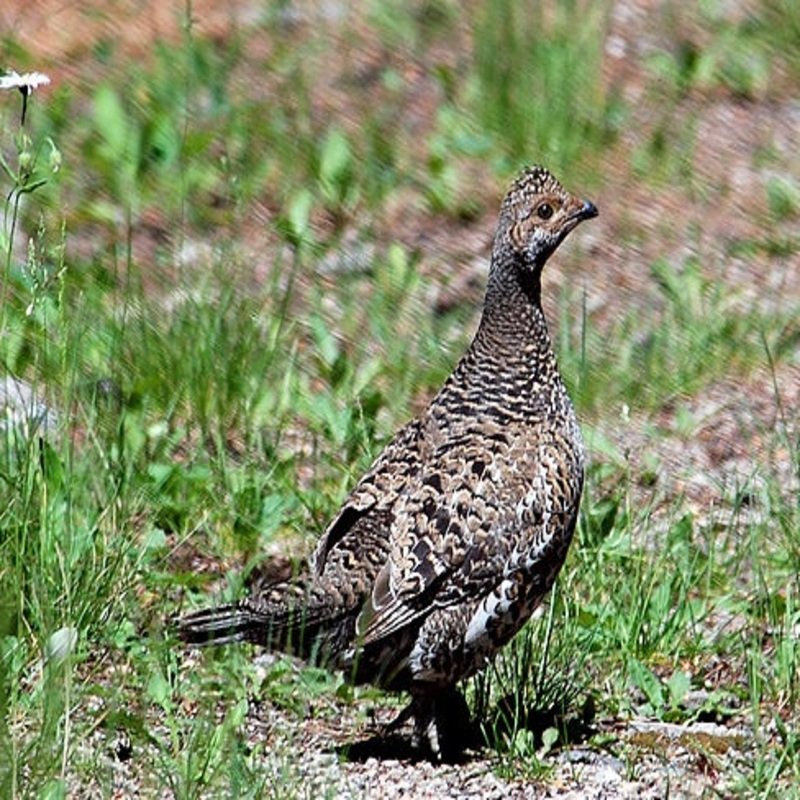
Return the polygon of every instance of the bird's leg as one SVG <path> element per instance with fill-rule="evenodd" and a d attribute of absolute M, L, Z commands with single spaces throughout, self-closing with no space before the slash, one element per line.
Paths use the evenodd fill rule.
<path fill-rule="evenodd" d="M 470 724 L 468 708 L 462 695 L 453 688 L 437 689 L 433 692 L 427 686 L 424 691 L 412 692 L 412 700 L 395 719 L 382 728 L 381 734 L 385 736 L 395 731 L 413 716 L 414 726 L 412 737 L 412 747 L 418 751 L 424 750 L 427 745 L 434 760 L 439 761 L 456 754 L 462 746 Z"/>
<path fill-rule="evenodd" d="M 412 745 L 415 750 L 421 750 L 426 740 L 434 760 L 441 761 L 442 757 L 441 751 L 439 729 L 435 707 L 435 702 L 431 699 L 426 704 L 419 703 L 414 712 L 414 731 L 412 737 Z"/>
<path fill-rule="evenodd" d="M 380 735 L 385 737 L 395 732 L 413 716 L 414 720 L 414 728 L 412 736 L 412 746 L 414 750 L 422 750 L 426 741 L 428 743 L 435 760 L 441 760 L 441 751 L 439 743 L 439 735 L 435 711 L 435 702 L 429 693 L 423 694 L 414 694 L 410 703 L 390 722 L 381 728 Z"/>
<path fill-rule="evenodd" d="M 383 738 L 397 731 L 412 715 L 415 716 L 415 700 L 412 700 L 395 718 L 385 725 L 381 726 L 379 733 Z"/>

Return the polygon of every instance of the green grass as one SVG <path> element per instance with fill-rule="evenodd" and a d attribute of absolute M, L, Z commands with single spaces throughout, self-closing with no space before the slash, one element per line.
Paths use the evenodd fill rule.
<path fill-rule="evenodd" d="M 575 314 L 583 299 L 568 289 L 561 299 L 560 348 L 561 361 L 578 407 L 591 414 L 604 406 L 627 404 L 650 410 L 666 407 L 685 396 L 691 396 L 728 374 L 745 374 L 767 363 L 770 349 L 780 361 L 792 356 L 799 331 L 796 317 L 792 310 L 778 311 L 762 308 L 745 297 L 745 287 L 738 291 L 725 285 L 722 265 L 715 271 L 695 257 L 691 257 L 679 266 L 660 259 L 650 266 L 649 275 L 657 293 L 645 309 L 636 303 L 615 320 L 611 331 L 592 327 L 590 321 Z"/>
<path fill-rule="evenodd" d="M 490 191 L 462 191 L 476 163 L 499 185 L 520 160 L 544 160 L 574 186 L 603 184 L 603 158 L 612 158 L 621 119 L 636 119 L 601 74 L 608 9 L 574 3 L 534 11 L 501 1 L 468 11 L 467 37 L 458 40 L 459 17 L 445 1 L 390 12 L 372 3 L 367 18 L 377 43 L 431 68 L 428 89 L 441 98 L 420 117 L 420 86 L 408 88 L 399 55 L 354 81 L 349 60 L 320 31 L 285 29 L 277 3 L 256 28 L 214 43 L 185 28 L 178 41 L 129 66 L 111 45 L 98 48 L 92 85 L 60 83 L 47 98 L 34 94 L 23 135 L 16 94 L 0 97 L 0 150 L 4 159 L 0 357 L 4 373 L 24 379 L 53 413 L 51 429 L 0 419 L 0 795 L 56 798 L 92 784 L 108 795 L 128 749 L 145 795 L 261 797 L 306 796 L 295 734 L 253 729 L 255 701 L 295 719 L 334 720 L 340 708 L 362 721 L 369 706 L 397 701 L 345 687 L 338 678 L 282 660 L 256 666 L 247 647 L 187 655 L 164 634 L 167 618 L 216 594 L 232 600 L 266 552 L 304 553 L 392 432 L 437 389 L 467 342 L 478 310 L 467 303 L 441 315 L 433 312 L 432 248 L 457 240 L 482 211 L 495 207 Z M 647 291 L 611 320 L 589 309 L 579 290 L 565 286 L 554 324 L 559 360 L 585 426 L 591 463 L 576 541 L 551 601 L 488 671 L 467 686 L 499 773 L 547 781 L 556 751 L 577 742 L 618 755 L 634 775 L 640 755 L 616 731 L 633 717 L 680 723 L 716 719 L 744 729 L 749 744 L 723 778 L 730 793 L 791 796 L 800 775 L 797 705 L 799 686 L 800 454 L 797 412 L 771 397 L 776 426 L 763 425 L 747 474 L 718 487 L 709 506 L 669 489 L 672 465 L 659 445 L 693 437 L 700 423 L 687 409 L 710 388 L 796 367 L 800 298 L 784 296 L 776 308 L 731 285 L 728 261 L 745 256 L 765 271 L 797 256 L 798 244 L 786 230 L 799 214 L 795 182 L 772 175 L 762 188 L 766 217 L 759 239 L 734 239 L 712 252 L 643 262 Z M 774 2 L 748 26 L 715 21 L 710 85 L 700 64 L 658 58 L 643 74 L 657 96 L 667 72 L 676 93 L 669 107 L 652 109 L 664 132 L 638 131 L 631 175 L 651 174 L 654 199 L 661 188 L 697 198 L 684 173 L 692 163 L 694 108 L 679 117 L 684 96 L 719 89 L 755 103 L 760 92 L 725 77 L 754 47 L 770 69 L 794 69 L 791 53 L 778 55 L 794 11 Z M 610 435 L 627 426 L 650 446 L 634 455 Z M 323 270 L 340 253 L 359 256 L 359 269 Z M 188 263 L 175 257 L 184 245 L 200 244 L 207 257 Z M 346 85 L 349 105 L 325 104 Z M 247 35 L 271 42 L 260 50 Z M 685 137 L 669 134 L 683 120 Z"/>
<path fill-rule="evenodd" d="M 486 4 L 476 21 L 474 37 L 475 80 L 473 108 L 487 131 L 496 137 L 496 148 L 514 163 L 523 160 L 544 161 L 566 177 L 579 173 L 578 162 L 613 141 L 621 107 L 602 81 L 601 70 L 609 5 L 605 3 L 585 3 L 578 0 L 551 5 L 514 3 L 510 0 L 494 0 Z"/>
<path fill-rule="evenodd" d="M 786 81 L 796 80 L 798 69 L 797 49 L 788 46 L 788 42 L 800 32 L 800 16 L 794 4 L 780 0 L 763 0 L 751 7 L 745 15 L 731 15 L 722 3 L 710 2 L 694 7 L 682 7 L 678 4 L 667 4 L 662 12 L 664 25 L 671 38 L 671 46 L 653 53 L 650 59 L 650 67 L 658 77 L 681 98 L 694 93 L 709 93 L 721 89 L 743 100 L 763 98 Z"/>

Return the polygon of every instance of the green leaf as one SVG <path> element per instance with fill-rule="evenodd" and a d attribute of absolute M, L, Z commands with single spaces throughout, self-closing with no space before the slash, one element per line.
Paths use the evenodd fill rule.
<path fill-rule="evenodd" d="M 163 487 L 177 471 L 175 465 L 168 463 L 150 463 L 147 467 L 147 472 L 149 476 L 159 488 Z"/>
<path fill-rule="evenodd" d="M 246 698 L 243 698 L 230 708 L 226 715 L 226 724 L 234 728 L 240 727 L 245 721 L 247 717 L 248 706 L 248 702 Z"/>
<path fill-rule="evenodd" d="M 129 121 L 119 96 L 116 91 L 109 86 L 104 85 L 97 90 L 94 100 L 94 110 L 95 124 L 107 147 L 107 153 L 112 161 L 122 161 L 127 154 L 129 137 Z"/>
<path fill-rule="evenodd" d="M 351 170 L 352 162 L 352 153 L 346 136 L 340 129 L 334 128 L 328 134 L 323 144 L 320 158 L 319 177 L 324 188 L 331 190 L 344 181 Z"/>
<path fill-rule="evenodd" d="M 147 694 L 153 702 L 160 706 L 165 710 L 169 710 L 171 706 L 171 689 L 169 683 L 161 672 L 156 672 L 151 677 L 148 683 L 147 690 Z"/>
<path fill-rule="evenodd" d="M 143 551 L 163 550 L 166 546 L 167 542 L 165 533 L 161 529 L 156 527 L 149 530 L 144 539 L 143 544 Z"/>
<path fill-rule="evenodd" d="M 525 728 L 516 731 L 513 737 L 511 749 L 515 756 L 523 759 L 535 754 L 535 738 L 533 732 Z"/>
<path fill-rule="evenodd" d="M 65 476 L 65 472 L 64 465 L 57 451 L 47 442 L 43 441 L 41 445 L 40 460 L 45 478 L 53 489 L 61 488 L 64 484 Z"/>
<path fill-rule="evenodd" d="M 660 682 L 656 675 L 643 664 L 635 659 L 631 659 L 628 665 L 629 678 L 634 685 L 642 691 L 654 713 L 660 715 L 663 709 L 664 703 L 663 690 Z"/>
<path fill-rule="evenodd" d="M 39 800 L 63 800 L 66 796 L 66 786 L 64 781 L 60 780 L 51 780 L 42 788 L 38 796 Z"/>
<path fill-rule="evenodd" d="M 309 225 L 311 213 L 314 203 L 314 197 L 308 189 L 302 189 L 292 197 L 288 204 L 286 211 L 279 221 L 278 225 L 279 229 L 290 243 L 297 247 L 314 239 L 310 234 Z"/>
<path fill-rule="evenodd" d="M 60 628 L 48 637 L 45 647 L 45 655 L 48 662 L 57 665 L 62 663 L 69 657 L 76 647 L 78 640 L 78 632 L 76 628 L 69 626 L 65 626 Z"/>
<path fill-rule="evenodd" d="M 557 742 L 559 738 L 559 733 L 556 727 L 547 727 L 542 733 L 542 746 L 539 755 L 543 756 L 550 752 L 550 751 Z"/>
<path fill-rule="evenodd" d="M 680 670 L 676 670 L 665 683 L 669 693 L 670 704 L 673 708 L 678 706 L 683 702 L 691 687 L 691 680 L 688 674 Z"/>

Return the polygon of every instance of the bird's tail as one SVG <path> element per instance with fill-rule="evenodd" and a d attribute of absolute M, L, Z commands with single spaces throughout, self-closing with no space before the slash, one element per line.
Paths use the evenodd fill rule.
<path fill-rule="evenodd" d="M 183 616 L 174 621 L 177 636 L 189 645 L 222 644 L 244 641 L 259 643 L 259 637 L 263 635 L 264 629 L 270 628 L 270 620 L 268 616 L 238 604 L 232 604 L 206 609 Z"/>
<path fill-rule="evenodd" d="M 338 652 L 352 637 L 354 616 L 351 607 L 331 605 L 329 597 L 318 587 L 309 588 L 288 583 L 273 586 L 270 598 L 256 597 L 245 599 L 236 604 L 219 606 L 188 614 L 175 620 L 174 625 L 177 636 L 189 645 L 197 646 L 238 642 L 250 642 L 274 651 L 286 652 L 308 660 L 326 658 Z"/>

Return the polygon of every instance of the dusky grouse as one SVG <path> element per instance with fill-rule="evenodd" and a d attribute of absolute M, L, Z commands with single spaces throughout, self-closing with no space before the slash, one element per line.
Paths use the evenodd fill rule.
<path fill-rule="evenodd" d="M 178 620 L 178 636 L 191 644 L 249 641 L 341 669 L 349 681 L 410 692 L 412 702 L 396 722 L 414 717 L 414 743 L 429 742 L 434 757 L 440 757 L 440 731 L 449 719 L 457 682 L 477 672 L 519 630 L 548 591 L 564 561 L 575 528 L 583 482 L 584 449 L 574 410 L 558 371 L 540 300 L 542 267 L 566 236 L 583 220 L 598 215 L 594 205 L 570 195 L 547 170 L 538 166 L 524 170 L 503 200 L 496 232 L 482 317 L 471 346 L 428 408 L 398 432 L 353 490 L 317 544 L 306 571 L 289 580 L 252 586 L 249 596 L 238 603 L 193 613 Z"/>

